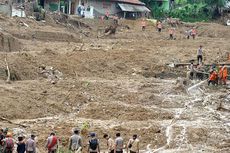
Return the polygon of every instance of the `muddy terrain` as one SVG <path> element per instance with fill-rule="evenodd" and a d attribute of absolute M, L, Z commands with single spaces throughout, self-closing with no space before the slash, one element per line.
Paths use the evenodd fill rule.
<path fill-rule="evenodd" d="M 14 138 L 23 133 L 27 138 L 31 133 L 36 134 L 38 143 L 38 152 L 45 153 L 44 145 L 47 137 L 51 131 L 55 131 L 62 142 L 62 149 L 66 147 L 73 128 L 80 128 L 86 145 L 89 131 L 95 131 L 101 141 L 101 149 L 106 151 L 106 143 L 103 139 L 103 134 L 108 133 L 114 138 L 116 132 L 120 132 L 126 143 L 133 134 L 138 134 L 140 140 L 141 152 L 182 153 L 196 153 L 201 152 L 226 153 L 230 152 L 230 99 L 228 86 L 208 87 L 206 81 L 199 87 L 188 90 L 192 85 L 199 82 L 186 80 L 187 67 L 173 68 L 166 65 L 170 63 L 186 63 L 195 58 L 198 46 L 203 45 L 205 55 L 204 64 L 210 64 L 217 62 L 227 62 L 230 45 L 230 28 L 216 23 L 184 23 L 176 27 L 176 40 L 168 40 L 168 25 L 164 24 L 163 33 L 158 33 L 153 24 L 149 23 L 145 32 L 141 30 L 140 21 L 120 20 L 116 35 L 103 36 L 103 31 L 112 21 L 89 20 L 72 17 L 58 21 L 53 20 L 39 21 L 29 18 L 8 18 L 1 15 L 0 20 L 0 98 L 0 123 L 1 127 L 7 127 L 14 132 Z M 185 31 L 194 25 L 198 27 L 198 37 L 194 40 L 186 40 Z M 7 75 L 7 64 L 11 74 L 11 82 L 6 84 Z M 57 73 L 54 77 L 49 75 L 50 71 Z M 47 68 L 45 74 L 43 68 Z"/>

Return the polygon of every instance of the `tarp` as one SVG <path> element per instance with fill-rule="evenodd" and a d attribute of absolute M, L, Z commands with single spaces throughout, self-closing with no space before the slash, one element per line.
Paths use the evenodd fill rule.
<path fill-rule="evenodd" d="M 150 10 L 146 7 L 142 5 L 136 5 L 128 4 L 118 3 L 118 4 L 122 11 L 129 12 L 150 12 Z"/>

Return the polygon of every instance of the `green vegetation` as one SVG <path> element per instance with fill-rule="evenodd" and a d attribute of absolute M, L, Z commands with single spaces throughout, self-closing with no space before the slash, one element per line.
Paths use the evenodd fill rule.
<path fill-rule="evenodd" d="M 157 19 L 165 18 L 166 17 L 170 16 L 175 18 L 179 18 L 184 21 L 188 21 L 192 22 L 199 21 L 206 21 L 220 17 L 222 15 L 222 11 L 227 2 L 229 2 L 230 0 L 175 0 L 175 2 L 171 4 L 170 5 L 170 9 L 166 10 L 163 6 L 161 2 L 154 0 L 141 0 L 146 3 L 147 7 L 149 7 L 150 8 L 152 12 L 152 16 Z M 168 0 L 168 3 L 170 3 L 170 0 Z"/>

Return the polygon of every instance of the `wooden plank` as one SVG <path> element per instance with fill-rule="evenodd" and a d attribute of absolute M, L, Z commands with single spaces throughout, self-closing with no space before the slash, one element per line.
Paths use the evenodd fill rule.
<path fill-rule="evenodd" d="M 192 63 L 170 63 L 172 64 L 167 63 L 166 65 L 170 66 L 168 65 L 174 65 L 174 67 L 187 66 L 188 66 Z M 230 67 L 230 63 L 218 63 L 214 65 L 227 65 L 225 66 Z M 211 66 L 214 64 L 204 64 L 204 66 Z M 195 64 L 193 65 L 197 65 L 199 64 Z"/>

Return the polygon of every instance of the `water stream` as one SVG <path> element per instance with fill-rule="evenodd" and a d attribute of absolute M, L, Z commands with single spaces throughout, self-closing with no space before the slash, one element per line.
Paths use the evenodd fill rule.
<path fill-rule="evenodd" d="M 195 152 L 193 153 L 202 152 L 203 152 L 204 148 L 205 150 L 209 150 L 221 152 L 221 149 L 219 150 L 212 148 L 209 147 L 211 146 L 207 146 L 204 143 L 201 147 L 193 146 L 188 141 L 187 128 L 192 126 L 193 128 L 194 124 L 198 124 L 196 126 L 200 127 L 205 119 L 205 118 L 201 119 L 197 118 L 195 122 L 191 122 L 191 123 L 188 121 L 184 122 L 180 120 L 182 114 L 192 110 L 195 106 L 195 104 L 201 101 L 203 106 L 209 105 L 211 99 L 213 95 L 211 94 L 205 94 L 204 90 L 203 90 L 199 87 L 206 82 L 206 80 L 201 82 L 200 82 L 191 87 L 189 87 L 187 91 L 188 94 L 187 98 L 184 98 L 184 108 L 178 109 L 178 110 L 175 114 L 170 124 L 166 126 L 165 132 L 166 140 L 166 144 L 162 147 L 155 149 L 152 150 L 151 153 L 164 153 L 191 152 Z M 204 108 L 204 110 L 208 114 L 212 114 L 213 116 L 217 116 L 223 122 L 227 123 L 229 122 L 226 117 L 209 106 L 208 106 Z M 165 97 L 163 101 L 161 102 L 169 101 L 171 102 L 176 100 L 176 97 L 174 100 L 175 95 L 170 95 L 169 89 L 167 92 L 165 91 L 160 94 Z M 181 130 L 179 134 L 174 136 L 174 128 L 180 126 Z M 230 124 L 223 124 L 226 131 L 229 133 L 229 126 Z M 212 128 L 212 125 L 210 123 L 209 128 Z M 172 144 L 175 144 L 175 146 L 171 147 Z M 150 153 L 149 149 L 147 153 Z M 202 112 L 198 114 L 202 114 Z M 196 151 L 193 150 L 195 149 Z"/>

